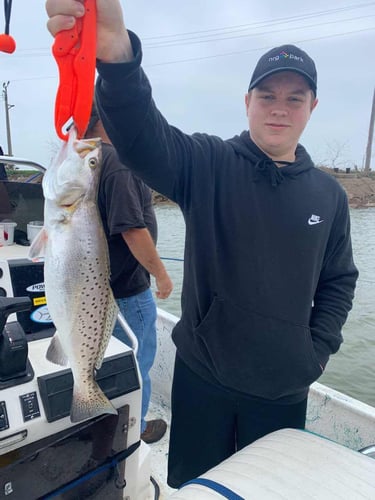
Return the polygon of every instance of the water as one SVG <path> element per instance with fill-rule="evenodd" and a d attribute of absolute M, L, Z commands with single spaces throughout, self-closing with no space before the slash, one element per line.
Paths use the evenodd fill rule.
<path fill-rule="evenodd" d="M 375 255 L 375 208 L 351 210 L 353 248 L 355 261 L 360 273 L 353 308 L 343 330 L 344 342 L 338 353 L 331 357 L 325 372 L 318 381 L 371 405 L 375 407 Z M 185 227 L 183 218 L 178 207 L 167 205 L 160 205 L 156 207 L 159 230 L 158 248 L 160 256 L 172 259 L 183 259 Z M 158 300 L 158 306 L 178 316 L 181 310 L 180 303 L 183 269 L 183 263 L 179 260 L 163 260 L 166 267 L 174 283 L 174 290 L 171 296 L 166 300 Z"/>

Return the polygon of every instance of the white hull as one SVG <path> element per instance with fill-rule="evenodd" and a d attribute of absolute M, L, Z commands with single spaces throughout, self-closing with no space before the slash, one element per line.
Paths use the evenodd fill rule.
<path fill-rule="evenodd" d="M 375 443 L 375 408 L 370 406 L 319 383 L 314 383 L 311 388 L 309 396 L 306 426 L 308 430 L 353 450 L 359 450 Z M 170 402 L 170 393 L 175 353 L 175 348 L 171 338 L 171 331 L 178 318 L 158 308 L 158 353 L 151 374 L 153 383 L 152 408 L 155 415 L 161 415 L 169 420 Z M 153 473 L 161 485 L 163 498 L 167 498 L 173 490 L 165 486 L 167 438 L 151 446 L 153 467 Z M 219 496 L 198 496 L 195 491 L 195 499 L 223 498 Z M 375 499 L 375 460 L 369 459 L 374 465 L 373 486 Z M 176 496 L 176 498 L 193 498 L 193 496 Z M 316 498 L 320 500 L 327 497 L 309 497 L 305 498 Z M 263 500 L 263 498 L 251 497 L 258 500 Z M 288 497 L 292 500 L 301 500 L 296 498 Z M 263 481 L 267 481 L 266 475 Z M 369 500 L 372 498 L 363 496 Z M 201 490 L 199 495 L 203 495 Z"/>
<path fill-rule="evenodd" d="M 324 436 L 348 447 L 357 450 L 375 443 L 375 408 L 319 383 L 314 383 L 311 387 L 308 404 L 307 421 L 307 429 Z M 170 391 L 172 379 L 175 348 L 170 336 L 172 329 L 178 318 L 158 308 L 158 353 L 152 370 L 153 392 L 153 401 L 156 405 L 161 404 L 162 407 L 170 408 Z"/>

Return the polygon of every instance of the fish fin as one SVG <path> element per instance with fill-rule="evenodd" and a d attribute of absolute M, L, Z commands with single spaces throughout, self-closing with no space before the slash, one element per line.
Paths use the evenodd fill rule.
<path fill-rule="evenodd" d="M 50 342 L 46 355 L 46 359 L 52 363 L 64 366 L 68 365 L 68 359 L 62 346 L 57 331 L 56 331 Z"/>
<path fill-rule="evenodd" d="M 44 257 L 47 240 L 48 238 L 46 229 L 43 227 L 41 230 L 33 240 L 29 250 L 28 258 L 31 260 L 36 261 L 41 257 Z"/>
<path fill-rule="evenodd" d="M 78 387 L 74 383 L 73 396 L 70 414 L 70 418 L 72 423 L 80 422 L 84 420 L 91 419 L 103 414 L 113 414 L 118 415 L 117 411 L 98 385 L 96 381 L 92 378 L 91 385 L 87 388 L 85 388 L 85 394 L 80 393 Z"/>
<path fill-rule="evenodd" d="M 99 370 L 101 367 L 104 358 L 105 352 L 112 334 L 116 322 L 118 311 L 118 306 L 116 301 L 111 293 L 110 293 L 107 310 L 105 326 L 104 334 L 103 334 L 100 346 L 99 347 L 97 359 L 95 365 L 95 369 Z"/>

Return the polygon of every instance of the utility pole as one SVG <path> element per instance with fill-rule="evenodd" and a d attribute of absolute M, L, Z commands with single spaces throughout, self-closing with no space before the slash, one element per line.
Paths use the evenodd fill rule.
<path fill-rule="evenodd" d="M 9 109 L 10 109 L 15 106 L 13 105 L 9 105 L 8 102 L 8 98 L 7 89 L 9 85 L 10 82 L 3 82 L 3 92 L 5 108 L 6 126 L 7 138 L 7 142 L 8 156 L 13 156 L 12 151 L 12 146 L 11 137 L 10 126 Z"/>
<path fill-rule="evenodd" d="M 370 120 L 369 130 L 368 141 L 366 150 L 366 154 L 364 171 L 365 173 L 369 173 L 370 172 L 370 168 L 372 152 L 372 145 L 374 133 L 375 111 L 375 87 L 374 89 L 372 105 L 372 108 Z"/>

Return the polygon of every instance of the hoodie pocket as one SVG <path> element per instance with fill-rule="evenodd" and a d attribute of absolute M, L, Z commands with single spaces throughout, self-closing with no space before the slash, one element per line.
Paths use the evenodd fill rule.
<path fill-rule="evenodd" d="M 230 302 L 216 297 L 210 307 L 207 314 L 195 330 L 196 338 L 201 349 L 201 354 L 205 359 L 216 378 L 225 386 L 252 395 L 275 400 L 283 396 L 295 394 L 304 390 L 321 375 L 321 370 L 315 354 L 309 328 L 280 319 L 266 316 L 249 309 L 243 309 Z"/>

